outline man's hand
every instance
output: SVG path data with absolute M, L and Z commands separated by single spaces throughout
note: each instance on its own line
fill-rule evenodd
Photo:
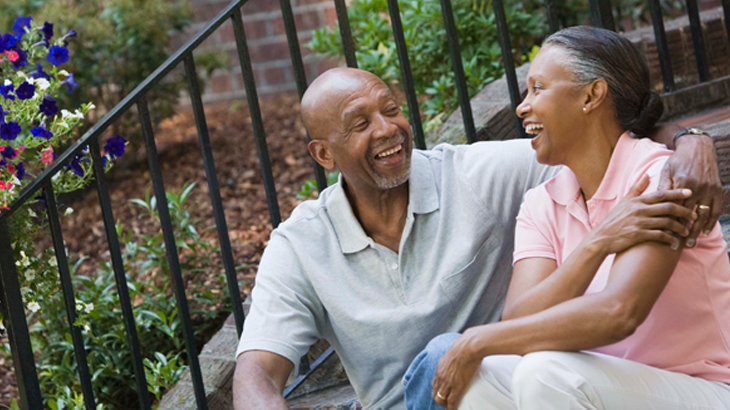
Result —
M 235 410 L 254 409 L 288 409 L 288 405 L 282 396 L 282 392 L 287 379 L 293 368 L 293 364 L 287 359 L 274 353 L 263 351 L 249 351 L 242 353 L 238 358 L 233 383 L 233 406 Z
M 439 362 L 437 369 L 436 374 L 432 383 L 434 401 L 438 404 L 450 410 L 456 410 L 460 402 L 470 385 L 473 378 L 481 364 L 481 358 L 472 356 L 468 350 L 468 336 L 469 330 L 467 330 L 453 345 L 444 355 Z
M 674 249 L 678 249 L 681 241 L 671 233 L 685 238 L 689 233 L 687 226 L 679 221 L 695 221 L 698 215 L 690 208 L 674 203 L 684 201 L 691 197 L 692 193 L 689 189 L 676 189 L 664 191 L 659 191 L 645 195 L 641 195 L 649 184 L 649 177 L 645 174 L 629 191 L 626 197 L 617 204 L 603 221 L 589 234 L 594 242 L 601 244 L 605 255 L 621 252 L 640 243 L 651 241 L 655 241 L 668 244 Z
M 682 188 L 690 189 L 693 193 L 692 197 L 684 200 L 683 205 L 691 209 L 697 208 L 698 219 L 694 221 L 685 242 L 687 247 L 693 247 L 700 232 L 709 233 L 716 224 L 722 208 L 722 190 L 713 141 L 710 137 L 703 135 L 685 135 L 678 139 L 674 154 L 667 161 L 662 171 L 658 190 L 664 190 Z

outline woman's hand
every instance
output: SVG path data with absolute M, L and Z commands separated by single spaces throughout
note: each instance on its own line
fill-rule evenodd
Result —
M 474 355 L 469 347 L 469 329 L 459 338 L 440 360 L 437 369 L 432 385 L 433 391 L 433 397 L 436 403 L 450 410 L 457 409 L 462 398 L 471 384 L 473 378 L 480 366 L 482 358 Z
M 707 234 L 714 228 L 722 209 L 722 188 L 720 180 L 714 144 L 711 138 L 705 135 L 685 135 L 678 139 L 674 154 L 667 161 L 662 171 L 659 186 L 660 190 L 683 188 L 689 189 L 695 194 L 690 198 L 684 200 L 683 205 L 688 208 L 693 209 L 697 206 L 698 217 L 686 238 L 686 247 L 693 247 L 700 232 Z
M 606 255 L 621 252 L 631 247 L 644 242 L 653 241 L 669 244 L 674 249 L 679 249 L 680 241 L 673 233 L 681 237 L 686 237 L 690 232 L 685 221 L 694 221 L 698 215 L 690 208 L 674 203 L 684 201 L 692 195 L 692 191 L 685 189 L 660 190 L 646 195 L 640 195 L 649 186 L 649 177 L 645 174 L 630 190 L 626 197 L 615 206 L 604 220 L 589 234 L 591 240 L 599 244 Z

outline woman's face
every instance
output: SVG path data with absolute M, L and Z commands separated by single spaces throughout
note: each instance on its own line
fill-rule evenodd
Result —
M 516 110 L 517 115 L 521 117 L 527 134 L 533 136 L 532 146 L 536 151 L 538 162 L 550 165 L 565 164 L 571 153 L 580 153 L 586 121 L 586 115 L 583 110 L 588 98 L 584 88 L 575 84 L 569 72 L 561 62 L 567 59 L 566 51 L 557 46 L 547 46 L 541 49 L 531 64 L 527 78 L 528 94 Z

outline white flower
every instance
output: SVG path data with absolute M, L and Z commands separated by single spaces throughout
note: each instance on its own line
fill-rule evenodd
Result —
M 82 112 L 77 109 L 75 112 L 75 117 L 80 119 L 84 119 L 84 116 Z
M 84 334 L 87 334 L 91 329 L 89 325 L 90 324 L 85 324 L 82 330 L 83 335 Z
M 85 312 L 88 314 L 89 314 L 93 311 L 94 307 L 94 304 L 92 303 L 88 303 L 90 304 L 86 304 L 85 308 Z
M 32 209 L 28 208 L 29 214 L 30 216 L 34 218 L 38 216 L 37 215 Z
M 28 309 L 33 312 L 35 313 L 36 312 L 40 309 L 40 305 L 36 302 L 34 301 L 35 302 L 30 302 L 28 305 Z
M 33 97 L 34 99 L 38 99 L 40 96 L 41 95 L 37 92 L 35 92 Z
M 9 86 L 14 84 L 13 83 L 11 80 L 7 79 L 6 79 L 4 83 L 5 86 Z
M 31 281 L 35 279 L 35 272 L 32 270 L 28 270 L 27 272 L 26 270 L 25 276 L 27 281 Z
M 63 75 L 67 77 L 70 75 L 66 70 L 60 70 L 58 73 L 58 74 Z
M 62 118 L 65 118 L 63 119 L 70 117 L 72 115 L 68 110 L 64 109 L 61 110 Z
M 47 80 L 43 78 L 38 78 L 40 79 L 36 79 L 36 83 L 37 87 L 41 90 L 45 90 L 49 88 L 50 86 L 50 82 Z
M 26 78 L 26 82 L 32 85 L 35 83 L 35 79 L 31 77 L 25 77 L 24 73 L 22 76 Z M 18 71 L 18 73 L 21 73 L 21 71 Z
M 84 303 L 81 301 L 77 301 L 76 304 L 76 310 L 78 311 L 82 311 L 84 308 Z
M 28 294 L 30 292 L 30 288 L 26 287 L 22 287 L 21 290 L 21 294 Z
M 73 208 L 69 207 L 65 210 L 64 214 L 67 216 L 73 214 L 74 211 Z
M 49 262 L 50 266 L 55 267 L 59 266 L 58 265 L 56 258 L 51 258 Z
M 19 70 L 15 72 L 19 77 L 23 78 L 27 78 L 26 74 L 21 70 Z
M 92 103 L 91 103 L 88 108 L 89 112 L 91 110 L 93 110 L 97 107 Z

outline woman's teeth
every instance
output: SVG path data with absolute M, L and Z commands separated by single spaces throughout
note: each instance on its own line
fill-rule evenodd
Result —
M 399 144 L 398 146 L 394 148 L 376 155 L 376 159 L 381 159 L 388 156 L 395 154 L 401 151 L 402 147 L 402 144 Z
M 533 135 L 535 135 L 539 134 L 539 132 L 543 130 L 543 126 L 542 124 L 538 124 L 532 123 L 533 124 L 528 124 L 525 128 L 526 133 Z

